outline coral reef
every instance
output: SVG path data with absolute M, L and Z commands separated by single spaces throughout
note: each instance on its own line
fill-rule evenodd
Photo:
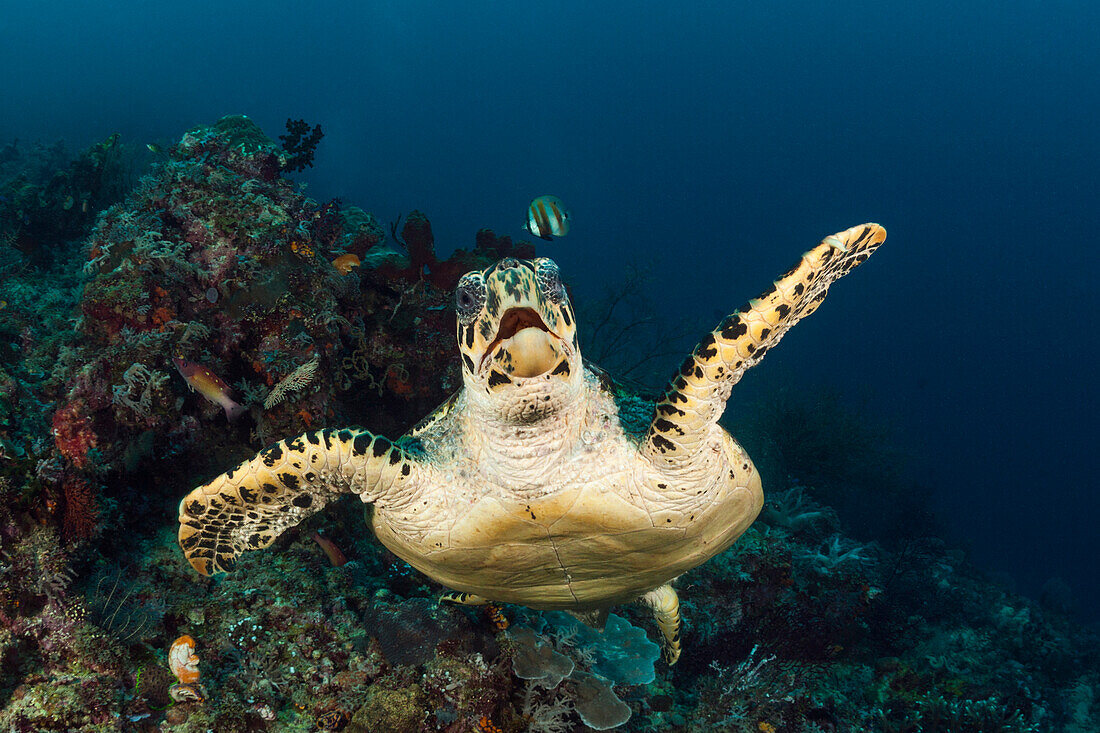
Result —
M 136 157 L 134 147 L 120 144 L 119 135 L 115 134 L 88 148 L 70 160 L 63 144 L 43 145 L 25 145 L 15 141 L 0 147 L 0 246 L 13 248 L 38 265 L 48 264 L 65 254 L 66 244 L 87 234 L 100 210 L 121 199 L 131 185 L 129 170 Z
M 645 632 L 620 616 L 611 613 L 604 629 L 597 632 L 566 613 L 545 613 L 532 619 L 533 628 L 522 625 L 513 627 L 506 635 L 513 647 L 513 670 L 517 677 L 527 681 L 522 711 L 531 718 L 530 729 L 550 731 L 565 725 L 573 713 L 588 727 L 597 730 L 619 727 L 631 719 L 631 708 L 615 694 L 613 686 L 617 684 L 629 686 L 647 684 L 655 679 L 654 663 L 660 656 L 660 647 L 646 639 Z M 546 632 L 541 636 L 536 629 Z
M 685 617 L 683 658 L 672 669 L 659 660 L 654 622 L 642 606 L 621 607 L 599 633 L 563 613 L 439 606 L 436 587 L 369 538 L 358 502 L 342 501 L 279 538 L 274 552 L 243 556 L 236 573 L 218 580 L 199 577 L 184 562 L 174 538 L 176 502 L 190 487 L 275 438 L 326 425 L 363 423 L 377 432 L 399 435 L 458 387 L 450 291 L 460 274 L 504 256 L 529 257 L 534 248 L 482 229 L 470 247 L 440 261 L 428 217 L 415 211 L 386 229 L 361 208 L 311 200 L 283 174 L 298 167 L 291 154 L 313 149 L 303 128 L 293 150 L 280 148 L 246 117 L 235 116 L 189 130 L 129 189 L 111 172 L 93 196 L 88 160 L 108 172 L 123 145 L 115 138 L 71 160 L 50 148 L 0 147 L 0 447 L 0 729 L 16 731 L 341 731 L 556 732 L 611 728 L 644 731 L 737 731 L 1096 730 L 1100 721 L 1100 642 L 1065 616 L 1074 604 L 1063 582 L 1038 603 L 1013 595 L 976 573 L 959 553 L 915 531 L 887 545 L 852 536 L 849 509 L 890 476 L 865 469 L 886 454 L 842 437 L 836 408 L 779 401 L 759 422 L 772 448 L 767 511 L 734 548 L 678 579 Z M 173 360 L 201 365 L 245 412 L 230 423 L 222 406 L 191 390 Z M 85 219 L 49 232 L 16 216 L 41 196 L 48 211 L 80 211 Z M 596 335 L 641 321 L 622 310 L 629 293 L 612 294 Z

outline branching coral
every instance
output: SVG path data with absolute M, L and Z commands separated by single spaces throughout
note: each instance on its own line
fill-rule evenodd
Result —
M 614 284 L 608 284 L 601 295 L 583 300 L 578 297 L 578 326 L 586 357 L 620 379 L 629 379 L 654 389 L 668 381 L 667 364 L 691 348 L 699 334 L 714 325 L 694 322 L 669 322 L 664 311 L 652 294 L 656 291 L 654 273 L 632 262 Z
M 123 383 L 112 388 L 113 396 L 112 401 L 116 404 L 127 407 L 143 417 L 147 417 L 151 413 L 153 392 L 163 386 L 168 379 L 168 375 L 158 370 L 152 370 L 140 363 L 134 363 L 123 373 Z
M 570 718 L 573 707 L 567 695 L 556 689 L 548 689 L 535 680 L 525 686 L 520 710 L 527 722 L 527 730 L 533 733 L 567 733 L 573 728 Z
M 167 323 L 170 326 L 182 326 L 183 331 L 178 340 L 178 345 L 181 347 L 188 345 L 191 341 L 201 341 L 209 337 L 211 333 L 210 329 L 200 322 L 192 321 L 184 324 L 175 321 Z
M 337 383 L 344 389 L 349 389 L 354 381 L 363 382 L 368 390 L 375 391 L 380 397 L 384 392 L 392 372 L 399 383 L 408 383 L 409 375 L 407 368 L 401 363 L 391 363 L 381 367 L 372 366 L 372 358 L 377 352 L 376 348 L 365 336 L 360 335 L 355 348 L 341 362 Z
M 789 696 L 790 682 L 784 679 L 783 672 L 775 654 L 769 654 L 761 650 L 759 645 L 754 645 L 748 655 L 732 667 L 713 660 L 708 668 L 714 674 L 708 675 L 703 694 L 713 697 L 709 707 L 724 716 L 715 722 L 717 728 L 725 730 L 752 730 L 754 720 L 765 720 L 767 711 L 777 708 L 782 699 Z M 768 730 L 762 727 L 757 730 Z
M 312 127 L 302 119 L 297 120 L 287 119 L 286 124 L 287 134 L 279 136 L 284 150 L 290 154 L 284 165 L 284 169 L 288 171 L 300 171 L 308 167 L 312 167 L 316 148 L 324 134 L 319 124 Z
M 291 394 L 302 391 L 311 384 L 316 378 L 320 362 L 315 356 L 312 360 L 298 367 L 276 385 L 264 401 L 264 409 L 270 409 L 286 400 Z
M 835 526 L 837 522 L 835 511 L 815 502 L 807 496 L 804 487 L 796 485 L 786 490 L 768 494 L 761 519 L 769 525 L 784 528 L 791 532 L 797 532 L 819 524 L 830 524 Z
M 870 562 L 876 554 L 875 545 L 862 545 L 839 534 L 834 534 L 818 547 L 801 551 L 798 556 L 809 561 L 816 570 L 823 573 L 831 573 L 846 565 L 857 566 Z
M 18 545 L 0 552 L 3 561 L 0 565 L 0 580 L 5 601 L 16 607 L 25 607 L 32 599 L 44 599 L 48 605 L 56 605 L 64 598 L 75 574 L 69 565 L 69 558 L 61 549 L 57 533 L 48 528 L 40 528 L 33 531 Z
M 245 406 L 262 405 L 265 401 L 270 392 L 269 388 L 265 385 L 260 385 L 243 380 L 240 380 L 234 385 L 241 396 L 240 403 Z
M 716 659 L 710 663 L 709 668 L 715 672 L 721 691 L 722 702 L 731 703 L 743 698 L 748 691 L 762 683 L 770 675 L 771 669 L 765 674 L 766 669 L 776 658 L 776 654 L 767 654 L 760 651 L 759 645 L 754 645 L 749 654 L 734 667 L 722 665 Z

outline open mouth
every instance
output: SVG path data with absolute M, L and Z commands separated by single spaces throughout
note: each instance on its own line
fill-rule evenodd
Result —
M 519 331 L 525 328 L 534 327 L 548 332 L 549 330 L 537 312 L 530 308 L 510 308 L 505 313 L 501 320 L 497 335 L 494 341 L 490 346 L 490 350 L 499 342 L 514 335 Z
M 481 360 L 481 368 L 485 366 L 486 361 L 500 356 L 507 350 L 508 371 L 518 376 L 534 376 L 553 365 L 548 363 L 543 370 L 544 362 L 549 362 L 558 351 L 552 343 L 558 341 L 556 335 L 552 333 L 535 310 L 524 307 L 508 309 L 502 318 L 495 338 L 488 346 Z

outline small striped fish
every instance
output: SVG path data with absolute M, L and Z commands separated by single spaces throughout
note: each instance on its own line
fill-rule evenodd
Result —
M 565 209 L 561 200 L 555 196 L 549 195 L 536 197 L 530 204 L 525 229 L 530 233 L 545 240 L 550 241 L 556 236 L 564 236 L 569 233 L 570 223 L 570 213 Z

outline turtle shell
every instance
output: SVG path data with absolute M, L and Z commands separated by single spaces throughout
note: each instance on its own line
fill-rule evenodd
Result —
M 639 459 L 636 446 L 616 422 L 605 433 L 604 444 L 581 460 L 565 460 L 553 469 L 553 489 L 541 496 L 524 496 L 479 480 L 460 480 L 463 475 L 477 476 L 472 466 L 449 467 L 436 499 L 448 510 L 420 515 L 414 506 L 376 507 L 367 517 L 380 542 L 415 568 L 449 588 L 501 602 L 515 603 L 538 609 L 593 609 L 631 601 L 729 547 L 755 519 L 764 503 L 759 474 L 738 444 L 718 425 L 710 435 L 712 464 L 694 472 L 691 480 L 675 487 Z M 422 496 L 420 507 L 427 507 L 434 499 Z M 448 432 L 452 427 L 436 423 L 437 430 Z

